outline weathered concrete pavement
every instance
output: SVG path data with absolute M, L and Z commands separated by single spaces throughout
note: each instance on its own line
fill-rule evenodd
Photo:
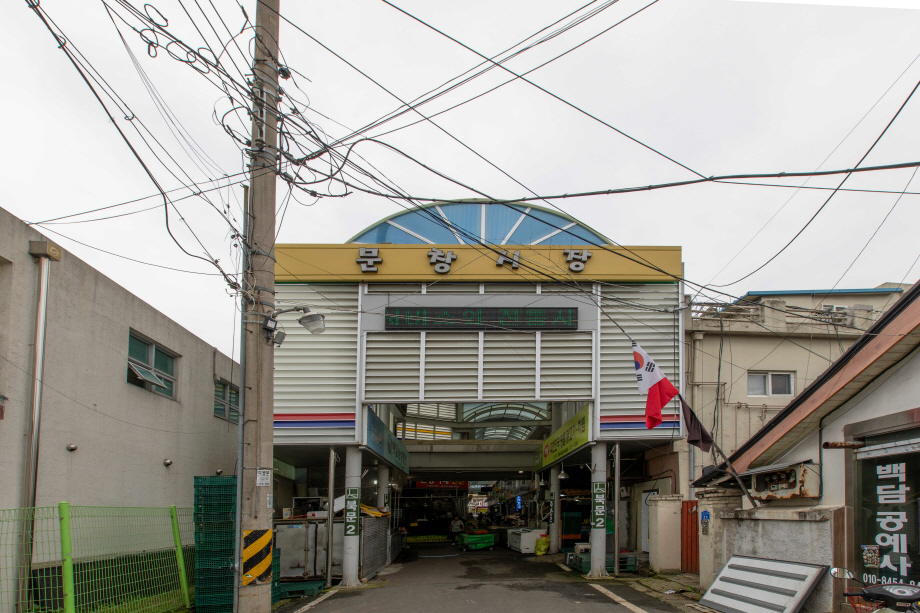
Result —
M 326 594 L 283 604 L 276 613 L 470 613 L 523 613 L 577 611 L 585 613 L 619 611 L 634 613 L 658 613 L 693 612 L 684 604 L 693 602 L 678 595 L 666 598 L 633 581 L 588 580 L 576 572 L 567 572 L 558 565 L 563 556 L 522 556 L 504 548 L 497 548 L 493 551 L 458 552 L 456 547 L 448 545 L 424 545 L 411 548 L 403 557 L 361 588 L 339 590 L 330 596 Z

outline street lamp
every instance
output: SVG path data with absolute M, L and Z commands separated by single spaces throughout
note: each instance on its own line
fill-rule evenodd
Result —
M 301 312 L 305 314 L 296 321 L 312 334 L 319 334 L 325 331 L 324 315 L 311 312 L 309 308 L 303 305 L 275 311 L 265 317 L 263 328 L 268 335 L 272 335 L 273 343 L 280 346 L 286 335 L 283 330 L 277 330 L 278 323 L 277 318 L 278 315 L 291 312 Z

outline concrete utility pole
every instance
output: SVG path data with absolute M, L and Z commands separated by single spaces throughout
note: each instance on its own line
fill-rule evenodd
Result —
M 240 530 L 241 537 L 240 584 L 237 610 L 241 613 L 271 613 L 271 538 L 273 507 L 273 351 L 272 332 L 266 329 L 266 321 L 274 310 L 274 260 L 276 185 L 276 170 L 278 163 L 278 48 L 280 0 L 259 0 L 256 17 L 253 73 L 252 77 L 251 193 L 247 218 L 248 269 L 243 272 L 242 285 L 247 308 L 243 331 L 246 340 L 244 358 L 246 365 L 243 392 L 242 438 L 240 482 L 241 495 Z

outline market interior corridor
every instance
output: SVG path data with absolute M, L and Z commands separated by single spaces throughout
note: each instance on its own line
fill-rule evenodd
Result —
M 668 613 L 685 611 L 632 588 L 627 583 L 610 580 L 587 580 L 580 574 L 563 570 L 559 565 L 563 555 L 536 556 L 519 554 L 503 547 L 490 550 L 464 552 L 449 543 L 413 545 L 397 561 L 381 571 L 375 578 L 358 588 L 330 590 L 309 600 L 294 600 L 277 609 L 276 613 L 349 613 L 356 611 L 368 613 L 464 613 L 533 613 L 543 611 L 572 611 L 589 612 L 630 611 L 634 613 Z

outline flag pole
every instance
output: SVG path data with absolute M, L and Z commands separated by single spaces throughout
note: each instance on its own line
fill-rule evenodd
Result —
M 715 442 L 711 443 L 715 450 L 723 459 L 729 472 L 734 478 L 751 504 L 753 508 L 758 508 L 759 505 L 753 498 L 746 486 L 742 482 L 739 475 L 728 458 Z
M 754 509 L 759 506 L 750 493 L 747 487 L 744 485 L 729 459 L 715 442 L 712 436 L 705 429 L 693 410 L 683 397 L 682 395 L 678 393 L 682 408 L 687 410 L 692 418 L 696 420 L 705 435 L 705 439 L 689 444 L 703 443 L 704 444 L 708 443 L 722 458 L 726 465 L 728 471 L 739 485 Z M 700 447 L 701 451 L 708 452 L 708 448 L 704 449 L 701 444 L 695 445 Z

